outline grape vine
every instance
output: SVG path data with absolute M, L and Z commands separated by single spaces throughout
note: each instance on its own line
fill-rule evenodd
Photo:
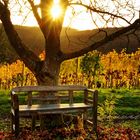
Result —
M 113 88 L 125 87 L 130 88 L 135 88 L 140 87 L 140 47 L 135 53 L 127 54 L 125 50 L 122 50 L 121 53 L 117 53 L 114 49 L 113 51 L 108 53 L 109 54 L 102 54 L 96 51 L 87 54 L 81 57 L 66 61 L 62 63 L 59 78 L 59 84 L 70 84 L 85 85 L 92 88 L 92 87 L 96 87 Z M 1 64 L 0 67 L 0 88 L 3 89 L 10 89 L 16 86 L 32 85 L 36 85 L 37 84 L 36 80 L 34 76 L 29 69 L 25 66 L 23 62 L 19 60 L 17 60 L 17 61 L 11 64 Z M 44 55 L 43 53 L 39 56 L 43 59 L 44 59 Z

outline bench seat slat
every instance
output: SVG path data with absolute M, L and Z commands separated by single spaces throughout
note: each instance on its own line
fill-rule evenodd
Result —
M 87 105 L 83 103 L 75 103 L 71 105 L 69 104 L 47 104 L 49 105 L 43 104 L 41 106 L 41 104 L 29 106 L 27 105 L 20 105 L 19 107 L 19 111 L 22 112 L 34 112 L 38 111 L 36 112 L 40 111 L 44 111 L 46 112 L 49 111 L 53 111 L 51 112 L 58 110 L 68 110 L 81 109 L 88 108 L 92 108 L 92 105 Z

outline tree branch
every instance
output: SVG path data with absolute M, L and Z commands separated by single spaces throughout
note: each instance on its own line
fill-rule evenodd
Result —
M 134 23 L 127 27 L 123 28 L 122 28 L 119 30 L 113 33 L 112 34 L 107 36 L 103 39 L 91 45 L 90 46 L 80 50 L 81 51 L 79 51 L 72 53 L 67 54 L 63 54 L 62 59 L 65 60 L 71 59 L 76 57 L 81 56 L 84 54 L 94 50 L 106 44 L 111 41 L 112 41 L 118 37 L 119 37 L 124 34 L 134 29 L 134 30 L 140 27 L 140 19 L 137 19 Z
M 31 0 L 28 0 L 32 9 L 34 16 L 35 17 L 38 24 L 40 28 L 44 35 L 44 32 L 42 26 L 42 21 L 38 13 L 37 8 L 34 4 L 35 3 Z
M 69 5 L 77 5 L 82 6 L 90 10 L 91 11 L 98 13 L 109 15 L 113 17 L 119 18 L 125 21 L 126 23 L 131 24 L 130 22 L 121 16 L 119 16 L 109 12 L 98 10 L 96 8 L 92 8 L 91 6 L 86 5 L 82 3 L 69 3 Z
M 5 5 L 0 2 L 0 20 L 2 21 L 5 31 L 7 35 L 8 39 L 15 50 L 25 64 L 30 70 L 34 71 L 36 68 L 36 63 L 40 61 L 40 59 L 31 51 L 25 46 L 18 35 L 18 34 L 14 28 L 10 19 L 10 13 L 8 9 Z

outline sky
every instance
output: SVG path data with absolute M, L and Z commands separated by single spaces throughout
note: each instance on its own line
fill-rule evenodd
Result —
M 87 30 L 91 29 L 96 28 L 95 24 L 94 24 L 90 15 L 90 13 L 89 13 L 84 9 L 86 8 L 82 8 L 78 6 L 75 9 L 78 14 L 74 16 L 70 13 L 72 13 L 71 8 L 68 8 L 63 25 L 64 26 L 68 26 L 72 28 L 74 28 L 78 30 Z M 21 7 L 16 6 L 16 7 L 12 8 L 12 13 L 11 15 L 12 21 L 15 25 L 16 24 L 27 26 L 37 26 L 37 23 L 34 17 L 31 13 L 27 14 L 29 10 L 29 8 L 23 6 L 23 9 L 19 8 Z M 137 10 L 139 8 L 140 10 L 140 0 L 133 0 L 137 6 Z M 96 20 L 98 24 L 99 25 L 101 24 L 101 20 L 98 19 Z M 18 11 L 20 11 L 17 15 L 17 12 L 13 10 L 18 9 Z M 24 3 L 20 2 L 20 5 L 25 5 Z M 140 17 L 139 16 L 137 12 L 136 18 Z M 109 2 L 111 0 L 105 0 Z M 28 17 L 24 19 L 23 18 L 23 17 Z M 121 20 L 122 24 L 124 23 Z M 111 22 L 110 25 L 111 27 Z M 85 0 L 87 1 L 89 0 Z M 25 12 L 26 10 L 26 14 Z M 14 4 L 13 5 L 15 6 Z M 84 11 L 86 12 L 83 12 Z M 124 24 L 125 26 L 125 23 Z

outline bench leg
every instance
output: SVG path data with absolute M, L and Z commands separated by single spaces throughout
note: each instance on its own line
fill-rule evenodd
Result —
M 36 114 L 33 114 L 32 117 L 32 131 L 34 131 L 36 126 Z
M 93 109 L 93 126 L 94 124 L 93 129 L 94 130 L 97 136 L 98 139 L 97 126 L 97 112 L 98 98 L 98 91 L 95 91 L 95 93 L 93 95 L 94 102 L 93 103 L 94 108 Z
M 40 129 L 43 130 L 44 130 L 45 126 L 44 125 L 45 121 L 44 123 L 45 115 L 39 115 L 40 123 Z
M 87 110 L 85 109 L 83 113 L 83 118 L 85 130 L 87 127 L 87 121 L 88 117 L 87 114 Z
M 13 114 L 11 112 L 11 129 L 13 134 L 15 132 L 14 125 L 15 124 L 14 119 L 15 121 Z
M 12 125 L 11 123 L 12 127 L 12 133 L 15 133 L 15 137 L 17 137 L 19 134 L 19 116 L 18 111 L 15 110 L 13 115 L 13 113 L 11 113 L 11 121 Z

